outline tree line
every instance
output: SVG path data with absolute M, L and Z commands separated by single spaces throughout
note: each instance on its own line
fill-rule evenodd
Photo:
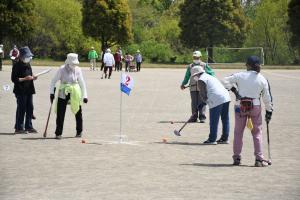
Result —
M 207 47 L 251 47 L 256 46 L 265 48 L 265 64 L 291 64 L 300 62 L 300 0 L 294 0 L 160 0 L 46 0 L 1 0 L 0 5 L 0 43 L 4 44 L 6 52 L 15 44 L 19 46 L 28 45 L 33 51 L 36 57 L 62 60 L 68 52 L 76 52 L 81 56 L 81 60 L 87 59 L 87 53 L 92 45 L 99 52 L 108 47 L 114 50 L 117 46 L 121 46 L 123 50 L 132 54 L 139 49 L 148 62 L 170 62 L 185 63 L 190 62 L 191 52 L 196 49 L 203 50 Z M 208 57 L 213 62 L 214 55 L 213 48 L 209 48 Z

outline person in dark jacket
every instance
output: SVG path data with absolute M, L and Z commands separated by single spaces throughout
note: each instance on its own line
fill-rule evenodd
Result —
M 33 128 L 32 124 L 33 108 L 33 94 L 35 94 L 35 89 L 33 81 L 37 79 L 37 77 L 33 76 L 32 69 L 30 63 L 33 55 L 30 50 L 27 46 L 26 46 L 19 49 L 20 52 L 19 59 L 13 66 L 11 75 L 11 79 L 14 84 L 14 88 L 13 91 L 15 95 L 17 103 L 16 117 L 15 126 L 15 134 L 34 133 L 38 132 Z M 25 126 L 24 123 L 24 117 L 25 119 Z

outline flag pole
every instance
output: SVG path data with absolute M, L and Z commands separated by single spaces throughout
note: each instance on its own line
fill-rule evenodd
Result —
M 120 126 L 119 135 L 119 143 L 123 142 L 122 141 L 122 91 L 120 87 L 120 124 L 119 128 Z M 121 70 L 120 81 L 120 86 L 121 88 L 122 78 L 122 73 L 123 73 Z

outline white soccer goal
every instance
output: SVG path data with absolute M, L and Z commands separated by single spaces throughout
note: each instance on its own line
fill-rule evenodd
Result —
M 207 62 L 212 64 L 244 64 L 246 61 L 247 57 L 254 55 L 259 57 L 262 65 L 264 65 L 264 52 L 262 47 L 249 47 L 237 48 L 217 47 L 207 47 L 206 50 Z M 209 61 L 208 57 L 208 53 L 209 49 L 213 51 L 213 58 L 209 58 L 214 62 L 208 62 Z

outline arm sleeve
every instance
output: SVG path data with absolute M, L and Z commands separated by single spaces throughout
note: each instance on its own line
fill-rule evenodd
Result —
M 262 92 L 262 98 L 265 105 L 266 110 L 271 112 L 272 110 L 273 112 L 273 100 L 272 98 L 270 86 L 268 80 L 266 80 L 266 83 L 265 81 L 264 86 Z
M 207 87 L 205 83 L 201 80 L 198 80 L 197 83 L 197 89 L 198 87 L 200 101 L 205 102 L 207 102 L 208 97 L 207 96 Z
M 229 90 L 233 87 L 236 86 L 237 80 L 237 76 L 234 74 L 230 76 L 224 78 L 222 82 L 225 88 Z
M 186 71 L 185 75 L 184 80 L 183 80 L 181 85 L 183 86 L 187 84 L 189 81 L 191 75 L 189 67 L 189 65 L 186 70 Z
M 60 81 L 61 75 L 61 69 L 59 69 L 53 78 L 51 82 L 50 89 L 50 94 L 54 94 L 54 89 L 56 84 L 59 79 Z
M 18 65 L 17 67 L 14 63 L 12 70 L 11 77 L 11 81 L 16 84 L 19 82 L 18 72 L 17 68 L 18 70 Z
M 79 69 L 78 83 L 79 83 L 83 96 L 83 98 L 88 98 L 87 93 L 85 79 L 84 81 L 83 75 L 81 69 Z

